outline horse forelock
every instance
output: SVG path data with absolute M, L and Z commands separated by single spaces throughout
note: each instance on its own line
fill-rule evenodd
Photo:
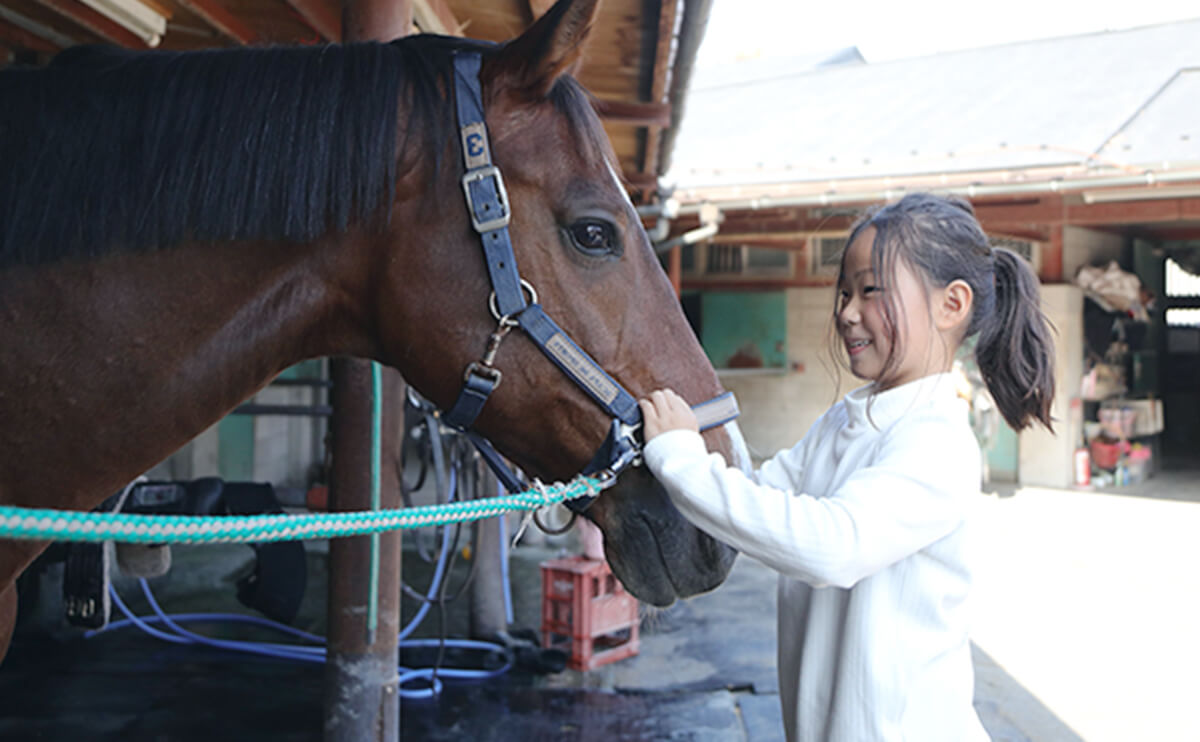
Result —
M 593 162 L 603 161 L 611 168 L 616 167 L 618 163 L 610 141 L 596 112 L 591 94 L 573 77 L 565 76 L 559 78 L 551 89 L 549 97 L 556 110 L 568 120 L 575 142 L 584 158 Z
M 243 240 L 308 241 L 359 223 L 385 220 L 396 180 L 399 107 L 406 106 L 400 147 L 428 144 L 433 153 L 452 126 L 452 107 L 445 97 L 450 52 L 470 42 L 419 36 L 391 43 L 182 52 L 129 52 L 89 48 L 68 50 L 44 69 L 12 69 L 0 73 L 0 246 L 0 266 L 45 263 L 69 257 L 93 257 L 113 251 L 163 249 L 180 243 Z

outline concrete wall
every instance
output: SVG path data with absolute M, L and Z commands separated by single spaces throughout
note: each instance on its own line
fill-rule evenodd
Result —
M 307 488 L 309 468 L 319 460 L 324 452 L 316 431 L 325 427 L 323 421 L 305 416 L 257 416 L 254 420 L 254 465 L 253 480 L 283 486 Z M 264 404 L 305 405 L 319 404 L 322 400 L 320 392 L 309 387 L 267 387 L 257 394 L 254 401 Z
M 148 472 L 149 478 L 184 481 L 209 476 L 221 476 L 232 479 L 271 483 L 278 486 L 305 488 L 313 465 L 320 463 L 324 453 L 325 420 L 303 416 L 264 415 L 252 417 L 229 417 L 226 421 L 236 422 L 237 426 L 224 425 L 228 432 L 246 432 L 226 440 L 221 435 L 222 424 L 214 425 Z M 249 401 L 264 404 L 310 405 L 324 403 L 323 393 L 310 387 L 266 387 Z M 222 462 L 221 443 L 238 449 L 229 453 L 247 457 L 241 465 L 231 465 L 230 461 Z
M 1081 437 L 1081 423 L 1077 416 L 1071 414 L 1071 400 L 1078 396 L 1080 380 L 1083 373 L 1083 291 L 1070 283 L 1042 286 L 1043 309 L 1055 327 L 1056 395 L 1053 410 L 1056 432 L 1052 434 L 1039 426 L 1023 431 L 1018 438 L 1018 481 L 1023 485 L 1057 487 L 1069 487 L 1073 481 L 1072 455 Z
M 740 425 L 755 458 L 764 458 L 799 441 L 821 414 L 845 393 L 861 383 L 843 370 L 840 391 L 831 374 L 827 339 L 834 298 L 834 287 L 788 288 L 786 295 L 788 368 L 783 371 L 721 372 L 721 380 L 725 387 L 736 394 L 742 411 Z
M 1063 231 L 1063 280 L 1072 282 L 1080 267 L 1087 265 L 1105 265 L 1110 261 L 1120 261 L 1126 241 L 1125 236 L 1079 227 L 1066 226 Z

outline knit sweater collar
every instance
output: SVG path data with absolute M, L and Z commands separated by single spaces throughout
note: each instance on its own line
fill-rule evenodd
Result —
M 947 372 L 930 375 L 878 393 L 876 382 L 853 390 L 845 396 L 844 400 L 850 426 L 868 425 L 879 429 L 883 429 L 918 407 L 940 400 L 953 399 L 957 392 L 953 374 Z

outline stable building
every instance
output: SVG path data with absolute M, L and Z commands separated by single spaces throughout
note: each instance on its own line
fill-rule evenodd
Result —
M 1189 457 L 1200 432 L 1200 393 L 1194 380 L 1200 363 L 1200 293 L 1195 286 L 1200 240 L 1200 48 L 1200 19 L 1136 29 L 1009 44 L 871 65 L 854 49 L 782 60 L 757 59 L 696 70 L 667 178 L 679 207 L 664 242 L 667 265 L 680 282 L 684 304 L 724 382 L 742 400 L 744 430 L 754 451 L 763 457 L 798 440 L 826 407 L 859 381 L 831 373 L 828 338 L 840 252 L 852 223 L 866 208 L 921 189 L 968 198 L 991 239 L 1026 256 L 1042 280 L 1044 308 L 1057 330 L 1056 435 L 1037 428 L 1017 435 L 1003 426 L 987 446 L 991 477 L 1033 485 L 1067 486 L 1075 482 L 1074 454 L 1087 440 L 1139 449 L 1143 474 Z M 1110 266 L 1145 291 L 1135 302 L 1115 306 L 1076 283 L 1082 268 Z M 1083 384 L 1089 373 L 1118 378 L 1100 389 Z M 1123 430 L 1109 410 L 1126 410 Z M 1101 481 L 1118 471 L 1098 470 Z

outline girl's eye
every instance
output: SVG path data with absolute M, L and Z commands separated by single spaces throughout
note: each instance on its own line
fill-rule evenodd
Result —
M 605 221 L 593 218 L 578 220 L 569 226 L 568 231 L 575 247 L 586 254 L 595 256 L 615 254 L 617 248 L 616 231 L 613 225 Z
M 865 286 L 862 290 L 863 295 L 870 295 L 879 292 L 881 289 L 875 286 Z

